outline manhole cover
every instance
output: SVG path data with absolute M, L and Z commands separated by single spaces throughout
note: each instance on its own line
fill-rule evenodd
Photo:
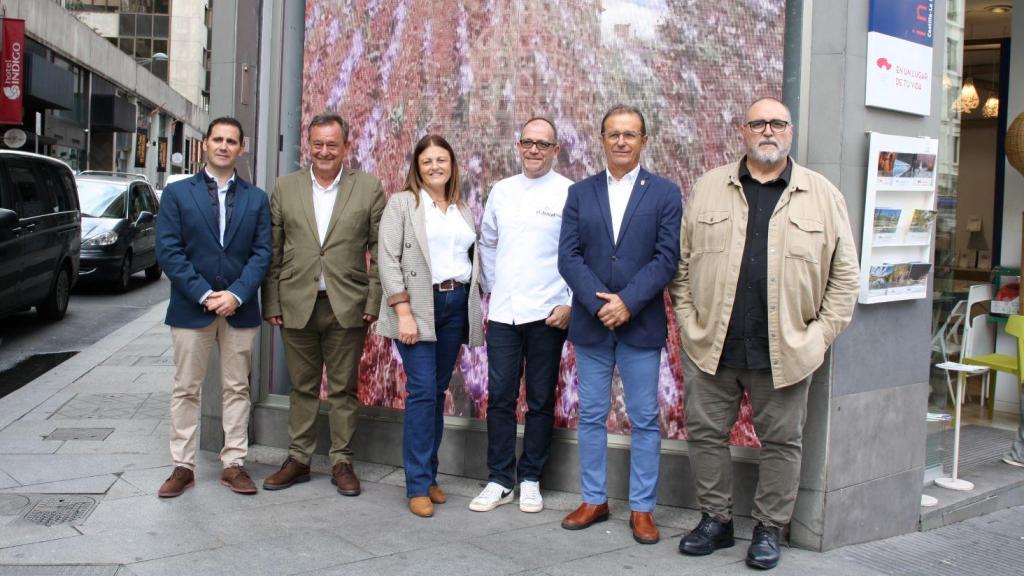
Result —
M 95 499 L 84 496 L 61 495 L 46 497 L 40 500 L 25 514 L 24 519 L 32 523 L 45 526 L 53 526 L 59 524 L 78 524 L 85 520 L 95 507 L 96 503 Z
M 0 516 L 14 516 L 19 514 L 31 501 L 25 496 L 14 494 L 4 494 L 0 496 Z
M 62 441 L 67 440 L 84 440 L 101 441 L 106 439 L 114 430 L 114 428 L 57 428 L 48 435 L 44 437 L 44 440 Z

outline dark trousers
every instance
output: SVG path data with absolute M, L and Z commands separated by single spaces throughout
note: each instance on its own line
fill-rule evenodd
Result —
M 509 489 L 514 487 L 516 480 L 516 409 L 525 362 L 525 387 L 527 407 L 522 455 L 518 465 L 518 481 L 539 481 L 549 455 L 554 418 L 554 403 L 562 350 L 568 332 L 547 326 L 543 320 L 519 325 L 511 325 L 493 321 L 489 322 L 487 337 L 488 377 L 488 406 L 487 415 L 489 480 Z
M 403 428 L 403 464 L 405 469 L 407 493 L 408 498 L 428 495 L 429 486 L 437 484 L 438 452 L 443 436 L 445 397 L 459 352 L 465 339 L 468 323 L 468 303 L 466 286 L 450 291 L 434 293 L 434 309 L 435 329 L 437 338 L 435 342 L 419 341 L 411 346 L 394 341 L 402 359 L 407 381 Z

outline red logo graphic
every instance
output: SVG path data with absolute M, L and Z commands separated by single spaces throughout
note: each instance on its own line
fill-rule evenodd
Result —
M 879 68 L 883 68 L 887 70 L 891 70 L 892 64 L 884 57 L 877 59 L 876 64 Z

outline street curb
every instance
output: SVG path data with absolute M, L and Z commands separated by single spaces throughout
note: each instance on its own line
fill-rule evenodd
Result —
M 5 428 L 55 395 L 97 366 L 101 364 L 123 347 L 146 332 L 163 319 L 167 305 L 167 299 L 152 306 L 141 316 L 86 348 L 41 376 L 0 400 L 0 430 Z

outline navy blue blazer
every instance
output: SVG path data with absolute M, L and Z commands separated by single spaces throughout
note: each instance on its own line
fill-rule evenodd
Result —
M 663 294 L 664 288 L 673 277 L 678 267 L 682 198 L 678 185 L 641 168 L 626 208 L 617 240 L 613 239 L 606 170 L 571 185 L 563 212 L 559 247 L 558 270 L 574 293 L 568 339 L 576 344 L 593 345 L 603 342 L 609 332 L 597 317 L 597 312 L 607 302 L 595 296 L 597 292 L 617 293 L 630 310 L 631 320 L 614 331 L 618 340 L 635 347 L 659 348 L 664 346 L 667 334 L 667 324 Z
M 157 223 L 157 259 L 172 284 L 171 293 L 165 323 L 171 326 L 185 328 L 201 328 L 209 325 L 217 316 L 201 307 L 199 300 L 208 291 L 230 290 L 244 302 L 228 320 L 230 325 L 240 328 L 258 327 L 262 321 L 257 291 L 268 270 L 271 256 L 271 223 L 268 197 L 264 191 L 244 181 L 236 174 L 236 187 L 231 219 L 225 232 L 223 249 L 220 244 L 217 220 L 204 177 L 202 171 L 191 178 L 173 183 L 162 192 Z

